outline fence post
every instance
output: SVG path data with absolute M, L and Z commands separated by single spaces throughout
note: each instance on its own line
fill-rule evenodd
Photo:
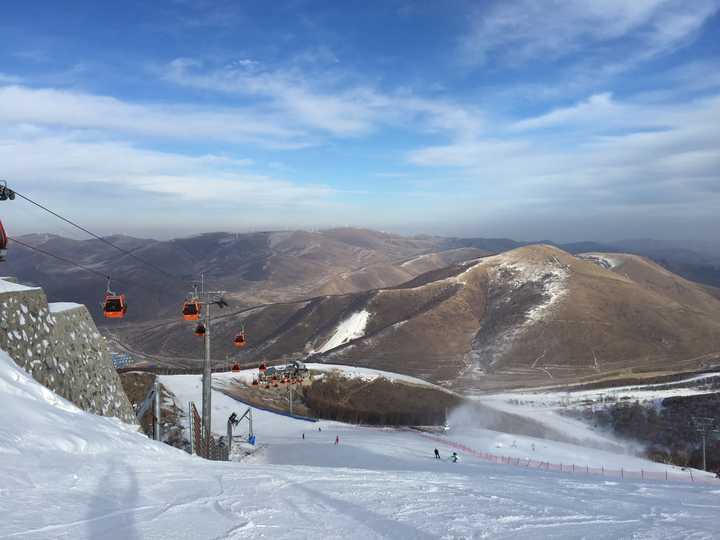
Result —
M 196 450 L 194 442 L 195 441 L 194 434 L 194 424 L 192 412 L 192 402 L 188 402 L 188 409 L 187 407 L 188 415 L 188 423 L 190 443 L 190 454 L 192 455 L 196 454 Z
M 668 472 L 666 468 L 665 473 L 665 478 L 667 482 L 668 479 Z
M 590 464 L 586 465 L 586 473 L 589 474 L 589 465 Z
M 604 464 L 602 464 L 602 473 L 601 473 L 603 477 L 604 475 Z
M 572 464 L 572 472 L 575 473 L 575 464 Z
M 644 479 L 644 471 L 645 470 L 641 469 L 641 479 L 645 480 Z
M 621 475 L 621 478 L 624 478 L 624 471 L 622 467 L 620 471 Z
M 692 472 L 691 468 L 690 470 L 689 468 L 690 478 L 691 476 L 691 481 L 694 482 L 694 478 Z

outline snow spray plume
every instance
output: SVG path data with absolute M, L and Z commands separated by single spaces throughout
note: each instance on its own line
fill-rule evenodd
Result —
M 583 437 L 583 432 L 591 428 L 577 420 L 573 420 L 580 425 L 582 429 L 569 431 L 560 429 L 546 424 L 534 418 L 524 416 L 521 412 L 511 413 L 494 409 L 475 400 L 453 410 L 448 419 L 448 425 L 452 435 L 459 435 L 479 429 L 484 429 L 497 432 L 567 443 L 607 450 L 617 453 L 637 455 L 641 454 L 644 449 L 640 445 L 621 440 L 609 434 L 601 433 L 606 442 Z

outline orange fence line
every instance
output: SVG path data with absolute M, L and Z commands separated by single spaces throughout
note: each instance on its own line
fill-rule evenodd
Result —
M 679 481 L 717 485 L 720 481 L 715 478 L 704 476 L 694 476 L 692 470 L 688 469 L 688 475 L 673 473 L 641 470 L 609 469 L 603 466 L 599 467 L 581 466 L 573 464 L 558 464 L 542 461 L 504 456 L 478 451 L 460 443 L 455 442 L 445 438 L 415 431 L 417 435 L 443 444 L 462 451 L 468 454 L 490 462 L 528 468 L 577 474 L 594 475 L 600 475 L 606 477 L 616 477 L 620 479 L 629 479 Z

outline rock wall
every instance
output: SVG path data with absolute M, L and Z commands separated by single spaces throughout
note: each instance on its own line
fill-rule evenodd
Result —
M 86 307 L 82 305 L 66 303 L 49 304 L 42 289 L 26 287 L 9 282 L 6 278 L 0 278 L 0 347 L 39 382 L 86 411 L 105 416 L 115 416 L 126 422 L 135 423 L 134 412 L 111 361 L 110 354 L 104 339 L 99 333 Z

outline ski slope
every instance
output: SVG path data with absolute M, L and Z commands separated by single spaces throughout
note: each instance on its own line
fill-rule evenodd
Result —
M 352 314 L 339 323 L 332 336 L 316 352 L 323 353 L 363 336 L 370 314 L 367 310 L 362 310 Z
M 617 481 L 495 465 L 463 455 L 458 464 L 432 459 L 433 444 L 411 432 L 357 427 L 329 422 L 310 423 L 258 411 L 254 416 L 260 449 L 242 462 L 210 463 L 149 439 L 115 420 L 86 414 L 35 382 L 0 351 L 0 402 L 3 412 L 0 436 L 0 538 L 57 539 L 206 539 L 495 538 L 714 538 L 720 505 L 720 487 L 660 482 Z M 464 438 L 468 443 L 494 445 L 506 436 L 459 427 L 450 429 L 450 437 Z M 168 381 L 178 400 L 197 399 L 194 380 Z M 213 400 L 217 417 L 238 406 L 214 391 Z M 450 448 L 438 445 L 444 457 Z M 564 452 L 563 447 L 553 446 L 552 452 Z M 337 435 L 341 444 L 332 444 Z
M 608 448 L 622 444 L 600 429 L 594 429 L 589 425 L 562 413 L 566 410 L 581 410 L 587 407 L 609 405 L 617 403 L 648 402 L 658 403 L 665 399 L 673 397 L 701 395 L 713 393 L 713 389 L 699 383 L 717 378 L 720 374 L 716 373 L 704 373 L 672 382 L 631 385 L 602 389 L 562 391 L 556 390 L 518 391 L 484 395 L 478 399 L 484 406 L 500 411 L 521 416 L 532 420 L 548 429 L 585 444 Z

